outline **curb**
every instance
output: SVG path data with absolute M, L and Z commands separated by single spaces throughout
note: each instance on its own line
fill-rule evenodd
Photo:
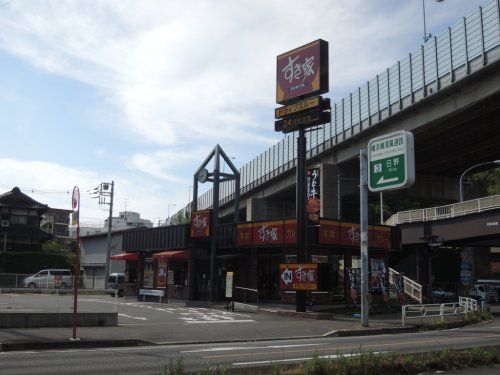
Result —
M 396 328 L 376 328 L 361 330 L 353 330 L 337 331 L 335 336 L 341 337 L 360 336 L 365 336 L 378 335 L 389 334 L 412 333 L 419 332 L 418 327 L 400 327 Z
M 69 349 L 101 348 L 116 347 L 127 347 L 153 345 L 152 343 L 137 339 L 107 340 L 77 340 L 71 342 L 69 338 L 68 341 L 55 341 L 33 342 L 5 343 L 0 343 L 0 352 L 14 351 L 35 350 Z
M 103 340 L 93 340 L 57 341 L 33 342 L 5 343 L 0 343 L 0 352 L 33 350 L 78 349 L 124 347 L 152 346 L 169 345 L 185 345 L 202 344 L 225 343 L 252 342 L 278 341 L 296 339 L 307 339 L 331 337 L 368 336 L 386 334 L 392 334 L 418 332 L 418 327 L 402 327 L 400 328 L 379 328 L 352 330 L 337 330 L 321 335 L 274 338 L 251 339 L 243 340 L 211 340 L 207 341 L 165 342 L 155 343 L 137 339 Z

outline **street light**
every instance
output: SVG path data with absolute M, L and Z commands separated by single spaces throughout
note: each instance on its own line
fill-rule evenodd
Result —
M 431 33 L 427 34 L 426 23 L 426 15 L 425 4 L 425 0 L 422 0 L 422 5 L 423 19 L 424 35 L 423 39 L 425 44 L 432 36 L 432 34 Z M 437 2 L 442 2 L 445 0 L 434 0 Z
M 174 207 L 177 205 L 174 203 L 168 203 L 167 207 L 168 215 L 167 219 L 168 221 L 168 225 L 170 225 L 170 208 L 171 206 Z
M 460 177 L 459 181 L 460 197 L 460 202 L 463 202 L 464 194 L 463 183 L 463 179 L 466 174 L 472 170 L 485 165 L 495 164 L 500 165 L 500 159 L 498 160 L 497 160 L 481 163 L 473 166 L 464 171 Z

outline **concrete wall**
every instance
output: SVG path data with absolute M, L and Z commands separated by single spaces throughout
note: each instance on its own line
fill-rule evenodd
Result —
M 73 323 L 73 313 L 0 313 L 0 328 L 32 328 L 55 327 L 72 327 Z M 108 313 L 78 313 L 77 325 L 80 327 L 103 327 L 116 326 L 118 322 L 118 315 L 115 311 Z

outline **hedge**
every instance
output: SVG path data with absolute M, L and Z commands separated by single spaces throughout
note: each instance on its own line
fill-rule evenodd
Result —
M 42 252 L 8 252 L 0 254 L 0 265 L 4 273 L 11 273 L 32 274 L 42 269 L 51 268 L 67 268 L 71 269 L 75 266 L 72 265 L 70 255 Z

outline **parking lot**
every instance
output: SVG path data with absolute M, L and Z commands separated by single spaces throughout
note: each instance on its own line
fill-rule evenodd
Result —
M 160 343 L 235 340 L 252 340 L 272 338 L 303 337 L 323 335 L 333 330 L 359 327 L 359 321 L 336 321 L 314 320 L 288 316 L 283 316 L 261 310 L 257 313 L 247 313 L 227 311 L 222 306 L 213 308 L 195 307 L 187 307 L 182 303 L 141 302 L 131 298 L 116 298 L 105 295 L 81 295 L 78 299 L 78 312 L 109 312 L 116 311 L 118 315 L 118 327 L 78 327 L 78 336 L 84 339 L 137 339 L 155 343 Z M 73 296 L 69 295 L 22 293 L 0 294 L 0 312 L 72 312 Z M 0 329 L 0 342 L 22 341 L 27 337 L 54 340 L 63 340 L 69 337 L 71 328 L 25 328 L 21 329 Z
M 117 312 L 120 325 L 137 324 L 141 322 L 149 324 L 167 324 L 242 323 L 256 322 L 251 315 L 222 310 L 199 307 L 186 307 L 181 303 L 169 303 L 143 302 L 132 299 L 116 298 L 105 295 L 83 295 L 78 297 L 78 312 Z M 0 312 L 73 312 L 73 294 L 18 294 L 12 293 L 0 295 Z

